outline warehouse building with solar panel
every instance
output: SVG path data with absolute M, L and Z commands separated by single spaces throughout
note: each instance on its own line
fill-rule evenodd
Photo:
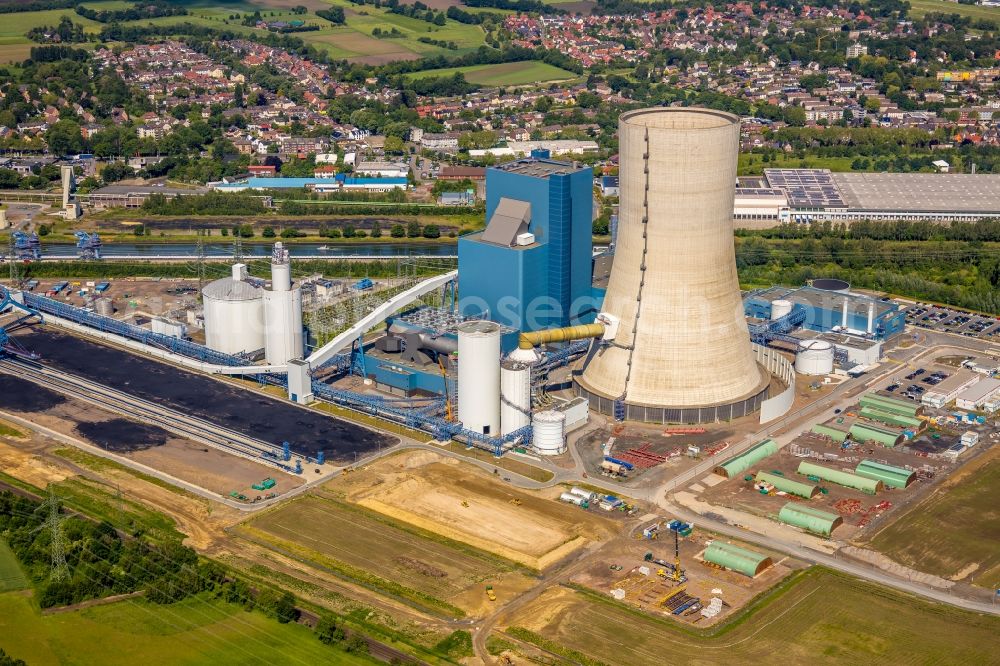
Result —
M 805 224 L 815 222 L 850 223 L 863 220 L 880 221 L 928 221 L 940 223 L 973 222 L 986 218 L 1000 218 L 1000 175 L 988 174 L 922 173 L 835 173 L 825 169 L 764 169 L 764 176 L 740 177 L 734 205 L 734 218 L 737 228 L 767 228 L 785 223 Z

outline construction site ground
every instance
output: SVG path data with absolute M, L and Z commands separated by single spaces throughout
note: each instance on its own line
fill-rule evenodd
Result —
M 724 451 L 727 443 L 737 441 L 753 428 L 735 422 L 728 424 L 717 424 L 705 426 L 705 433 L 671 434 L 676 430 L 689 428 L 688 426 L 667 426 L 632 423 L 624 424 L 609 424 L 583 434 L 575 444 L 588 474 L 599 477 L 602 473 L 601 464 L 605 457 L 604 448 L 610 439 L 614 438 L 609 457 L 625 460 L 629 450 L 645 450 L 656 456 L 666 457 L 666 461 L 647 468 L 637 466 L 623 479 L 627 483 L 651 483 L 679 473 L 697 464 L 701 458 L 694 458 L 688 455 L 688 447 L 693 445 L 702 448 L 702 457 L 714 450 Z M 700 429 L 701 425 L 690 428 Z
M 312 456 L 322 449 L 329 463 L 353 464 L 355 459 L 397 443 L 396 439 L 347 421 L 295 406 L 285 401 L 246 391 L 222 381 L 48 328 L 35 328 L 20 330 L 16 336 L 22 345 L 40 355 L 45 365 L 81 377 L 95 377 L 105 385 L 205 420 L 280 447 L 283 441 L 290 441 L 293 451 Z
M 486 614 L 490 604 L 485 591 L 486 585 L 492 585 L 498 597 L 510 598 L 530 587 L 534 581 L 526 570 L 507 560 L 427 532 L 353 504 L 337 499 L 327 491 L 300 498 L 257 516 L 236 528 L 234 534 L 298 559 L 316 568 L 335 572 L 346 578 L 407 601 L 430 612 L 448 616 L 453 613 L 479 615 Z
M 93 286 L 88 287 L 86 282 L 101 282 L 101 280 L 70 280 L 71 286 L 54 298 L 59 301 L 79 307 L 87 306 L 94 296 L 110 299 L 115 309 L 114 315 L 115 319 L 123 319 L 133 315 L 141 316 L 146 315 L 167 316 L 186 323 L 185 311 L 197 307 L 198 280 L 178 278 L 145 279 L 141 278 L 122 278 L 109 280 L 111 286 L 101 294 L 95 294 Z M 67 280 L 47 278 L 39 280 L 39 285 L 31 291 L 42 296 L 55 285 Z M 222 268 L 228 275 L 229 267 L 218 265 L 214 267 L 210 265 L 207 269 L 222 273 Z M 78 293 L 82 289 L 86 289 L 88 293 L 82 296 Z
M 602 594 L 578 587 L 554 586 L 529 603 L 502 617 L 499 626 L 511 640 L 545 649 L 570 663 L 602 663 L 618 666 L 659 663 L 682 664 L 746 663 L 773 659 L 777 654 L 784 663 L 925 663 L 929 660 L 945 663 L 996 663 L 995 646 L 1000 620 L 933 604 L 816 567 L 796 573 L 713 627 L 684 626 L 674 620 L 651 615 Z
M 853 472 L 855 466 L 863 459 L 877 457 L 853 452 L 840 452 L 838 460 L 819 460 L 792 455 L 789 447 L 783 447 L 779 452 L 760 461 L 751 468 L 729 480 L 717 475 L 722 481 L 710 486 L 701 482 L 691 487 L 699 499 L 714 505 L 728 507 L 775 520 L 782 507 L 789 502 L 803 503 L 820 510 L 843 516 L 843 525 L 834 530 L 832 537 L 844 541 L 854 538 L 864 526 L 872 527 L 887 522 L 889 512 L 908 503 L 927 481 L 916 481 L 905 489 L 886 488 L 875 495 L 871 495 L 827 481 L 810 481 L 807 476 L 798 474 L 797 470 L 801 462 L 808 461 L 833 469 Z M 745 480 L 745 476 L 754 476 L 760 471 L 776 473 L 787 479 L 827 489 L 827 494 L 821 492 L 810 500 L 777 491 L 766 495 L 754 489 L 754 482 Z M 822 438 L 800 437 L 796 441 L 808 446 L 814 451 L 820 450 L 815 442 Z M 891 506 L 878 506 L 884 502 L 890 502 Z
M 518 489 L 475 467 L 428 451 L 405 451 L 379 460 L 360 471 L 329 481 L 325 488 L 367 508 L 418 527 L 496 554 L 535 569 L 544 569 L 589 543 L 606 539 L 616 530 L 615 523 L 595 512 L 558 501 L 562 488 L 555 487 L 539 491 L 530 491 Z
M 131 420 L 81 400 L 63 395 L 16 377 L 0 373 L 0 410 L 23 417 L 47 429 L 106 451 L 129 458 L 168 475 L 221 495 L 237 491 L 252 499 L 259 493 L 250 486 L 268 477 L 276 479 L 279 483 L 270 492 L 283 493 L 302 484 L 303 478 L 288 474 L 270 465 L 262 464 L 174 434 L 158 427 Z
M 670 618 L 675 621 L 700 627 L 713 625 L 726 619 L 756 596 L 782 580 L 791 570 L 802 568 L 802 564 L 778 554 L 765 551 L 759 547 L 736 544 L 770 556 L 774 564 L 755 578 L 709 566 L 701 555 L 715 536 L 697 530 L 689 536 L 679 538 L 681 569 L 687 580 L 678 584 L 672 579 L 672 569 L 644 559 L 648 552 L 655 558 L 672 564 L 674 560 L 674 541 L 672 532 L 663 529 L 657 539 L 644 539 L 640 529 L 631 540 L 618 540 L 601 550 L 599 557 L 591 558 L 586 569 L 573 577 L 571 582 L 593 590 L 596 594 L 609 595 L 613 589 L 622 589 L 626 595 L 623 602 L 654 615 Z M 689 614 L 673 615 L 664 605 L 664 600 L 685 595 L 699 599 L 706 607 L 714 596 L 724 601 L 722 611 L 713 618 L 704 617 L 699 610 Z M 649 574 L 641 572 L 640 567 L 647 567 Z M 736 543 L 728 539 L 722 540 L 731 543 Z

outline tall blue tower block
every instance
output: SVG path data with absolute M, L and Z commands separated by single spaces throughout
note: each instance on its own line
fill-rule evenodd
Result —
M 530 157 L 488 169 L 486 173 L 486 230 L 462 236 L 459 241 L 459 308 L 464 315 L 483 316 L 514 329 L 529 331 L 593 321 L 597 312 L 591 289 L 592 263 L 593 177 L 590 167 L 548 159 L 547 155 L 534 154 Z

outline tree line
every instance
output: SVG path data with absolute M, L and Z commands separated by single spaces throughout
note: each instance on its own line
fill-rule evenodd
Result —
M 36 599 L 42 608 L 64 606 L 88 600 L 141 591 L 148 602 L 162 605 L 175 603 L 196 595 L 206 596 L 239 606 L 248 611 L 257 610 L 280 623 L 296 622 L 301 614 L 295 596 L 289 592 L 268 587 L 255 588 L 217 563 L 201 559 L 195 551 L 175 540 L 154 542 L 142 534 L 122 534 L 108 521 L 93 521 L 77 515 L 63 515 L 58 528 L 59 537 L 45 523 L 52 515 L 50 507 L 37 500 L 2 490 L 0 494 L 0 532 L 37 591 Z M 313 629 L 316 640 L 351 653 L 368 653 L 368 643 L 361 634 L 346 631 L 340 618 L 324 612 Z M 53 576 L 53 538 L 60 538 L 67 568 L 65 576 Z M 0 659 L 12 664 L 17 663 L 0 650 Z M 63 511 L 56 507 L 56 516 Z
M 766 287 L 773 284 L 800 285 L 813 278 L 828 277 L 844 279 L 856 286 L 993 314 L 1000 314 L 1000 245 L 975 242 L 937 240 L 919 241 L 900 241 L 834 237 L 783 239 L 754 235 L 737 237 L 736 258 L 741 284 Z

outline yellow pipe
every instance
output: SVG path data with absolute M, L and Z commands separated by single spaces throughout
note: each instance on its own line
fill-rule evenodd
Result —
M 522 332 L 519 337 L 519 349 L 532 349 L 543 344 L 553 342 L 560 342 L 604 336 L 605 328 L 604 324 L 595 323 L 589 324 L 549 329 L 527 333 Z

